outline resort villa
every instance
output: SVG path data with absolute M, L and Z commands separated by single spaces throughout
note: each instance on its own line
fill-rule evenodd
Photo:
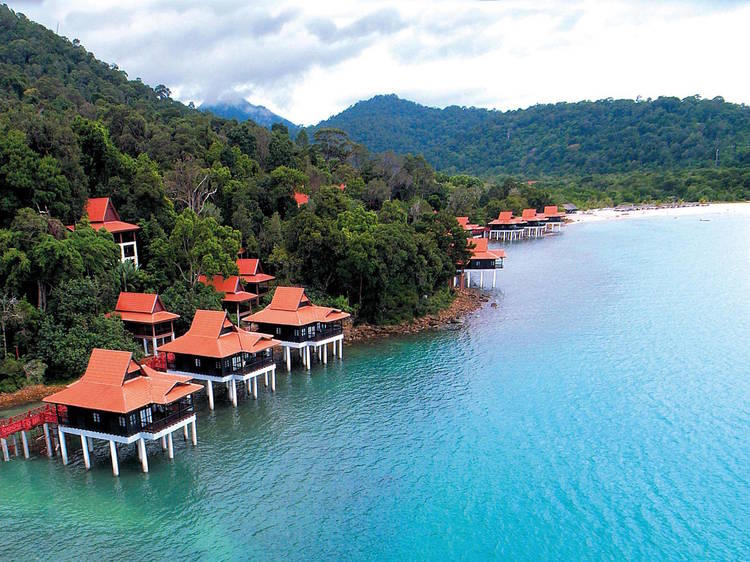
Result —
M 544 215 L 548 221 L 547 225 L 549 231 L 554 232 L 556 229 L 559 233 L 563 224 L 563 218 L 566 214 L 564 212 L 560 212 L 556 205 L 550 206 L 544 206 Z
M 112 234 L 120 249 L 120 258 L 122 262 L 132 261 L 135 266 L 139 266 L 136 239 L 136 233 L 141 227 L 121 220 L 109 197 L 87 199 L 85 213 L 92 227 L 96 230 L 104 229 Z M 72 230 L 75 226 L 67 226 Z
M 512 211 L 501 211 L 499 216 L 488 224 L 490 240 L 511 241 L 519 240 L 523 237 L 525 222 L 521 217 L 513 217 Z
M 114 311 L 109 315 L 116 315 L 121 318 L 126 328 L 137 340 L 142 340 L 145 355 L 155 355 L 158 347 L 168 341 L 174 340 L 175 336 L 173 322 L 180 316 L 167 311 L 161 301 L 160 297 L 156 294 L 121 292 Z
M 210 409 L 214 409 L 213 383 L 223 383 L 227 385 L 229 396 L 234 406 L 237 407 L 237 382 L 244 383 L 250 395 L 250 385 L 248 381 L 252 381 L 252 396 L 258 398 L 257 378 L 263 375 L 267 386 L 269 374 L 271 378 L 271 391 L 275 390 L 275 365 L 273 357 L 273 348 L 281 343 L 269 335 L 247 331 L 232 324 L 225 311 L 197 310 L 190 328 L 186 334 L 159 347 L 159 352 L 167 354 L 167 372 L 187 376 L 193 379 L 205 381 Z
M 465 231 L 473 238 L 483 238 L 486 231 L 485 227 L 477 224 L 469 224 L 469 217 L 456 217 L 456 219 L 463 229 Z
M 224 294 L 222 301 L 225 310 L 229 313 L 236 313 L 238 323 L 243 316 L 250 314 L 252 302 L 259 297 L 256 293 L 248 292 L 243 289 L 241 276 L 233 275 L 226 278 L 220 275 L 216 275 L 209 277 L 201 275 L 198 280 L 205 285 L 213 286 L 216 291 Z
M 538 237 L 543 235 L 547 229 L 547 225 L 548 221 L 546 216 L 543 214 L 537 214 L 536 209 L 524 209 L 522 213 L 522 218 L 526 223 L 524 226 L 524 232 L 526 237 Z
M 501 249 L 491 250 L 488 247 L 488 239 L 483 238 L 481 239 L 468 239 L 467 243 L 471 253 L 468 262 L 464 268 L 464 274 L 466 278 L 466 286 L 471 288 L 472 276 L 472 272 L 476 280 L 478 274 L 480 288 L 483 288 L 484 278 L 484 274 L 492 272 L 492 288 L 495 288 L 496 282 L 496 271 L 503 267 L 504 261 L 506 255 L 505 251 Z
M 268 283 L 276 279 L 274 276 L 264 273 L 259 259 L 237 259 L 236 262 L 240 277 L 249 291 L 259 296 L 261 296 L 268 292 Z
M 294 191 L 293 196 L 294 199 L 297 205 L 297 207 L 301 207 L 303 205 L 307 204 L 309 201 L 309 197 L 307 194 L 300 192 Z
M 342 322 L 349 314 L 337 309 L 312 304 L 306 295 L 304 288 L 292 287 L 277 287 L 271 302 L 265 309 L 246 317 L 244 321 L 258 326 L 258 330 L 272 334 L 280 341 L 284 349 L 284 354 L 287 370 L 291 371 L 291 349 L 298 349 L 304 366 L 311 369 L 311 358 L 310 347 L 316 352 L 323 363 L 327 363 L 328 343 L 332 344 L 332 352 L 335 356 L 338 349 L 338 357 L 342 358 L 343 331 Z
M 64 464 L 69 464 L 65 434 L 80 436 L 84 462 L 87 469 L 91 466 L 90 454 L 93 450 L 93 439 L 108 440 L 110 451 L 113 473 L 119 475 L 117 444 L 136 443 L 143 472 L 149 472 L 145 441 L 161 439 L 163 449 L 167 449 L 170 460 L 174 455 L 172 433 L 182 428 L 186 440 L 189 433 L 188 427 L 192 427 L 192 444 L 197 445 L 197 438 L 193 394 L 201 390 L 201 386 L 190 383 L 189 377 L 165 374 L 133 360 L 131 352 L 93 349 L 84 376 L 63 390 L 45 398 L 44 402 L 54 404 L 56 409 L 61 456 Z

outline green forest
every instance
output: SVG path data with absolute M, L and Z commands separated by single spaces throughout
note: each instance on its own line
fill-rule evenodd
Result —
M 714 101 L 728 121 L 717 138 L 725 139 L 738 130 L 736 149 L 722 152 L 722 165 L 675 168 L 634 164 L 624 170 L 578 175 L 547 173 L 528 183 L 531 168 L 517 161 L 512 172 L 478 177 L 450 171 L 479 169 L 452 164 L 437 172 L 414 147 L 403 150 L 403 138 L 394 130 L 392 149 L 371 151 L 338 128 L 326 127 L 300 131 L 293 139 L 281 123 L 269 129 L 248 121 L 227 120 L 173 100 L 166 85 L 148 86 L 116 66 L 98 60 L 77 41 L 64 38 L 1 5 L 0 10 L 0 327 L 2 334 L 0 393 L 28 384 L 69 379 L 81 375 L 92 347 L 138 350 L 118 318 L 109 316 L 120 290 L 158 292 L 167 308 L 181 315 L 178 331 L 185 331 L 196 309 L 220 309 L 222 295 L 196 281 L 199 275 L 235 274 L 238 251 L 257 257 L 279 283 L 306 286 L 312 301 L 349 310 L 358 322 L 395 323 L 437 310 L 451 303 L 450 283 L 457 262 L 466 259 L 466 238 L 454 217 L 466 215 L 479 222 L 495 217 L 499 211 L 573 202 L 582 206 L 661 200 L 734 199 L 750 197 L 747 151 L 746 109 Z M 110 197 L 123 220 L 138 224 L 139 269 L 121 261 L 112 234 L 89 227 L 83 211 L 87 197 Z M 298 208 L 293 197 L 295 190 L 310 195 L 309 203 Z M 610 139 L 602 151 L 620 146 Z M 476 128 L 466 126 L 465 135 L 478 134 Z
M 543 182 L 581 205 L 596 205 L 599 201 L 634 202 L 643 200 L 690 199 L 730 200 L 747 199 L 750 188 L 747 171 L 750 166 L 750 108 L 715 99 L 661 97 L 654 100 L 607 100 L 537 105 L 524 110 L 502 111 L 452 106 L 442 109 L 426 107 L 388 94 L 360 102 L 316 126 L 341 128 L 354 140 L 377 152 L 391 150 L 406 154 L 421 154 L 438 170 L 448 174 L 469 173 L 495 179 L 510 175 L 527 180 Z

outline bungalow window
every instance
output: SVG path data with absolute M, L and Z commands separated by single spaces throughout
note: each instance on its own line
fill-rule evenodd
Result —
M 238 370 L 242 368 L 242 355 L 232 356 L 232 367 L 234 371 Z
M 125 428 L 126 426 L 126 420 L 125 416 L 119 416 L 118 421 L 120 427 Z
M 134 412 L 133 414 L 130 414 L 130 423 L 131 427 L 135 427 L 135 426 L 137 422 L 137 416 Z
M 281 327 L 276 327 L 276 335 L 281 335 L 282 329 Z
M 306 330 L 307 332 L 306 328 L 302 328 L 302 336 L 305 337 L 306 335 Z
M 146 408 L 140 411 L 141 426 L 144 427 L 148 425 L 152 422 L 152 413 L 150 408 Z
M 93 419 L 94 423 L 101 423 L 101 419 L 100 414 L 101 413 L 95 412 L 93 414 Z
M 201 362 L 200 358 L 195 358 L 195 365 L 196 367 L 200 367 L 201 366 Z

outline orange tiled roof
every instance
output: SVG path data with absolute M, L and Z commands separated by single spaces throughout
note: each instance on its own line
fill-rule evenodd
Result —
M 294 197 L 295 201 L 296 202 L 298 207 L 309 202 L 309 196 L 306 194 L 299 192 L 295 191 L 294 193 Z
M 522 213 L 522 218 L 527 221 L 543 221 L 548 219 L 544 214 L 537 214 L 536 209 L 524 209 Z
M 256 259 L 237 259 L 236 263 L 239 271 L 239 275 L 243 281 L 251 283 L 259 283 L 271 281 L 275 279 L 275 277 L 262 272 L 259 259 L 255 258 Z
M 45 402 L 88 409 L 118 413 L 127 413 L 152 404 L 168 404 L 201 390 L 202 386 L 190 383 L 190 377 L 159 372 L 132 359 L 131 352 L 99 349 L 93 349 L 86 371 L 80 379 L 61 391 L 45 398 Z
M 265 309 L 244 318 L 244 321 L 257 323 L 296 326 L 304 326 L 316 322 L 329 322 L 342 320 L 350 316 L 349 314 L 337 309 L 314 305 L 309 300 L 304 292 L 304 288 L 294 287 L 277 287 L 271 302 Z
M 209 278 L 204 275 L 200 275 L 199 280 L 202 284 L 213 286 L 216 291 L 226 294 L 223 299 L 224 302 L 246 302 L 257 297 L 255 293 L 244 291 L 241 284 L 240 276 L 234 275 L 225 278 L 220 275 L 216 275 Z
M 113 313 L 118 315 L 125 321 L 147 324 L 155 324 L 172 320 L 179 318 L 179 315 L 166 311 L 162 303 L 160 298 L 157 294 L 121 292 Z
M 232 324 L 224 311 L 197 310 L 190 328 L 186 334 L 159 347 L 158 352 L 178 353 L 205 357 L 218 358 L 230 357 L 241 352 L 256 353 L 280 344 L 279 340 L 274 340 L 271 335 L 247 331 Z
M 108 197 L 102 197 L 98 198 L 88 198 L 84 214 L 88 217 L 91 227 L 98 231 L 103 228 L 111 233 L 115 233 L 135 231 L 139 230 L 140 226 L 129 223 L 120 220 L 119 215 Z M 68 229 L 73 230 L 75 226 L 67 226 Z
M 485 260 L 492 260 L 506 257 L 504 250 L 489 250 L 488 245 L 488 241 L 485 237 L 480 239 L 470 239 L 466 241 L 471 253 L 470 259 Z
M 556 217 L 561 217 L 565 214 L 559 211 L 558 206 L 555 205 L 551 206 L 544 206 L 544 216 L 549 218 L 553 217 L 558 218 Z

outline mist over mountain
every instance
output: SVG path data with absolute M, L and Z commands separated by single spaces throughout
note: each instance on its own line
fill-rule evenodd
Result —
M 198 108 L 202 111 L 209 111 L 215 115 L 229 119 L 235 119 L 241 122 L 249 119 L 260 125 L 269 128 L 276 123 L 280 123 L 286 126 L 289 131 L 293 136 L 300 130 L 299 126 L 284 118 L 274 113 L 262 105 L 255 105 L 250 103 L 243 99 L 239 99 L 234 101 L 219 101 L 202 105 Z

